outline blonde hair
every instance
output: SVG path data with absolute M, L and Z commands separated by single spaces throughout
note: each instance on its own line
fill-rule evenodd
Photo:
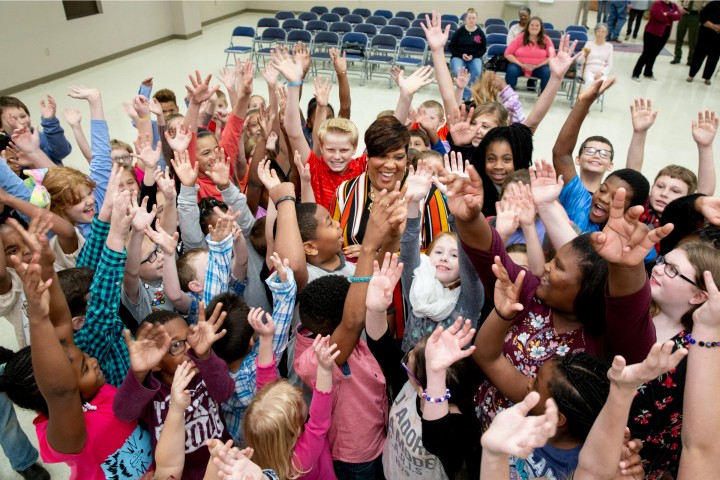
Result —
M 434 100 L 428 100 L 420 104 L 419 108 L 430 109 L 435 109 L 438 111 L 440 119 L 445 117 L 445 112 L 442 104 Z
M 340 118 L 326 119 L 319 127 L 318 136 L 321 143 L 323 143 L 328 134 L 331 133 L 350 135 L 350 140 L 353 146 L 357 147 L 359 135 L 358 130 L 354 123 L 348 119 Z
M 127 151 L 127 152 L 132 154 L 133 150 L 132 146 L 127 143 L 117 139 L 111 139 L 110 141 L 110 145 L 111 149 L 121 149 Z
M 88 176 L 77 170 L 69 167 L 57 167 L 48 170 L 43 180 L 42 185 L 46 188 L 51 199 L 50 210 L 54 213 L 63 218 L 69 220 L 65 210 L 79 203 L 89 193 L 84 193 L 85 189 L 92 193 L 96 187 L 96 183 Z
M 273 469 L 280 479 L 296 479 L 307 473 L 294 454 L 294 448 L 302 432 L 308 413 L 308 408 L 303 398 L 301 390 L 289 384 L 286 380 L 280 379 L 264 386 L 256 395 L 247 410 L 243 422 L 243 432 L 246 445 L 254 449 L 253 461 L 263 469 Z
M 244 143 L 244 148 L 246 159 L 252 159 L 251 154 L 256 147 L 258 142 L 258 136 L 246 136 Z
M 687 195 L 695 193 L 697 189 L 698 180 L 696 174 L 687 168 L 677 165 L 669 165 L 659 171 L 653 183 L 657 182 L 658 178 L 661 176 L 668 176 L 668 177 L 680 180 L 685 183 L 688 187 Z
M 498 126 L 507 126 L 509 117 L 508 112 L 502 104 L 498 102 L 485 102 L 476 106 L 474 112 L 472 119 L 473 121 L 482 115 L 489 114 L 495 115 Z
M 480 105 L 489 102 L 498 102 L 498 98 L 501 90 L 495 85 L 494 78 L 495 72 L 485 72 L 470 86 L 470 91 L 475 105 Z

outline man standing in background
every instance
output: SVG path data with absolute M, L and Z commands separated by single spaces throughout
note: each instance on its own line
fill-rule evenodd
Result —
M 627 14 L 628 0 L 614 0 L 609 2 L 607 7 L 609 10 L 609 15 L 607 23 L 608 25 L 608 41 L 612 42 L 623 43 L 620 39 L 621 32 L 627 18 Z
M 687 66 L 691 65 L 700 25 L 699 18 L 699 11 L 703 8 L 704 1 L 699 1 L 685 0 L 681 3 L 687 12 L 682 15 L 677 27 L 674 57 L 670 64 L 680 64 L 682 56 L 682 47 L 686 34 L 689 34 L 688 44 L 689 54 L 688 52 Z

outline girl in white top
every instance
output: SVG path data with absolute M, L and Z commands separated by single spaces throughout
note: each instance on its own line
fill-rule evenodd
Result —
M 603 23 L 598 23 L 594 29 L 595 37 L 593 41 L 588 41 L 583 49 L 585 53 L 579 60 L 580 67 L 582 74 L 585 88 L 591 85 L 598 79 L 607 79 L 612 69 L 613 61 L 613 46 L 605 40 L 608 32 L 607 25 Z

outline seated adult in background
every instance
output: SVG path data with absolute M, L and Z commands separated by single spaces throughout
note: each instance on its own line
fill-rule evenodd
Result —
M 477 25 L 477 13 L 473 8 L 467 9 L 465 23 L 456 30 L 450 41 L 451 58 L 450 63 L 452 71 L 456 76 L 463 66 L 470 72 L 470 79 L 467 85 L 471 85 L 482 75 L 483 65 L 482 57 L 486 50 L 486 39 L 485 34 L 481 28 Z M 467 100 L 471 98 L 470 90 L 466 87 L 463 93 L 463 99 Z
M 582 78 L 585 86 L 590 86 L 597 80 L 607 80 L 613 65 L 613 46 L 605 40 L 608 32 L 607 26 L 603 23 L 599 23 L 594 27 L 595 39 L 587 42 L 583 51 L 584 55 L 580 57 L 579 61 L 582 65 Z
M 515 38 L 506 48 L 505 55 L 509 63 L 505 78 L 508 85 L 515 89 L 518 77 L 522 75 L 526 77 L 535 77 L 541 80 L 541 89 L 545 89 L 550 77 L 549 61 L 554 55 L 555 50 L 551 39 L 546 35 L 542 21 L 539 17 L 532 17 L 522 35 Z
M 525 30 L 529 22 L 531 14 L 531 10 L 528 6 L 524 6 L 519 9 L 518 13 L 519 23 L 516 24 L 510 27 L 508 32 L 507 41 L 509 43 L 513 41 L 516 37 L 522 34 Z

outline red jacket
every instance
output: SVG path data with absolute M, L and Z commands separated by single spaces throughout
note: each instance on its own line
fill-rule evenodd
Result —
M 661 37 L 665 35 L 666 31 L 672 28 L 672 23 L 681 19 L 682 14 L 677 5 L 672 3 L 661 0 L 657 0 L 653 4 L 650 10 L 649 20 L 647 25 L 645 31 L 656 36 Z

